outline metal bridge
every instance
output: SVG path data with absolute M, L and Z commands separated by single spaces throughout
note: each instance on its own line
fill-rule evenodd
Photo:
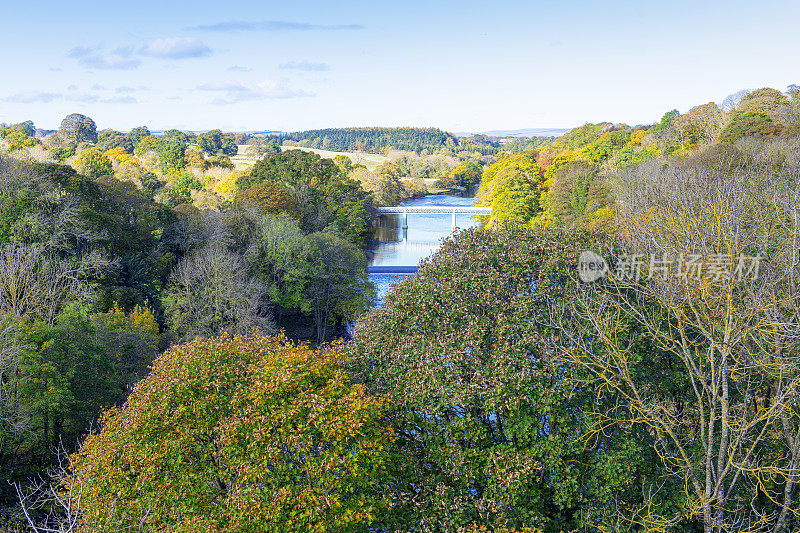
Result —
M 408 214 L 451 214 L 452 228 L 456 227 L 456 214 L 487 215 L 491 215 L 491 208 L 487 207 L 461 206 L 409 206 L 387 207 L 384 206 L 376 208 L 379 215 L 394 214 L 402 215 L 402 229 L 408 229 Z

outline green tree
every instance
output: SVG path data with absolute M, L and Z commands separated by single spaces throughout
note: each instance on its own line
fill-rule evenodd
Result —
M 567 531 L 604 526 L 627 527 L 617 520 L 644 503 L 642 487 L 656 489 L 661 482 L 656 455 L 649 451 L 647 434 L 627 432 L 622 426 L 611 426 L 587 439 L 586 412 L 603 412 L 614 405 L 614 399 L 580 385 L 581 369 L 558 358 L 551 347 L 563 339 L 554 338 L 548 320 L 563 305 L 579 253 L 601 235 L 574 231 L 530 230 L 518 225 L 500 225 L 494 230 L 469 229 L 446 241 L 434 256 L 424 261 L 418 273 L 395 286 L 381 307 L 359 320 L 351 345 L 351 371 L 370 391 L 387 396 L 393 409 L 387 414 L 397 434 L 391 471 L 390 499 L 395 503 L 387 520 L 379 526 L 389 530 L 412 528 L 423 531 L 458 531 L 475 523 L 488 529 L 534 527 L 549 531 Z M 670 502 L 682 485 L 657 493 L 650 511 L 657 512 Z
M 66 146 L 55 146 L 49 150 L 51 157 L 57 161 L 62 162 L 75 154 L 74 150 L 70 147 Z
M 467 161 L 454 168 L 447 178 L 443 179 L 444 183 L 449 187 L 457 187 L 465 189 L 468 191 L 476 188 L 479 186 L 483 170 L 480 165 L 472 161 Z
M 264 283 L 270 300 L 278 305 L 277 316 L 279 327 L 281 321 L 282 309 L 300 310 L 306 302 L 305 292 L 306 284 L 312 274 L 311 253 L 311 244 L 296 220 L 286 215 L 280 216 L 266 215 L 258 219 L 256 231 L 251 240 L 246 256 L 250 268 L 254 275 Z
M 326 232 L 312 233 L 308 238 L 311 245 L 309 261 L 311 268 L 311 276 L 307 279 L 302 309 L 314 316 L 318 341 L 326 340 L 331 322 L 335 322 L 336 328 L 341 328 L 344 321 L 353 321 L 369 307 L 374 297 L 374 289 L 368 279 L 366 257 L 359 248 L 343 239 Z
M 134 147 L 138 146 L 140 142 L 143 138 L 152 136 L 150 130 L 145 126 L 142 126 L 131 129 L 126 135 L 130 140 Z
M 96 331 L 85 309 L 71 308 L 64 312 L 52 326 L 39 322 L 30 323 L 23 327 L 20 339 L 22 345 L 27 346 L 20 358 L 18 381 L 21 407 L 29 413 L 39 447 L 34 452 L 40 459 L 49 460 L 50 449 L 57 447 L 63 441 L 68 446 L 84 433 L 103 408 L 108 408 L 123 398 L 124 390 L 120 370 L 116 362 L 96 340 Z
M 320 531 L 368 533 L 372 522 L 382 514 L 387 502 L 375 489 L 383 477 L 383 463 L 391 442 L 391 433 L 382 420 L 385 400 L 366 394 L 361 386 L 350 384 L 339 363 L 341 356 L 337 349 L 313 350 L 306 345 L 295 345 L 281 338 L 224 336 L 213 339 L 200 339 L 171 349 L 157 359 L 149 376 L 139 383 L 123 406 L 105 414 L 101 432 L 90 435 L 74 459 L 74 478 L 84 486 L 82 501 L 84 527 L 123 530 L 145 523 L 151 528 L 162 530 L 235 532 L 239 531 L 294 532 Z
M 127 154 L 133 154 L 136 144 L 132 141 L 131 137 L 126 136 L 117 131 L 111 130 L 103 130 L 98 135 L 98 144 L 101 144 L 105 150 L 111 150 L 117 148 L 122 148 Z
M 113 174 L 113 168 L 110 160 L 96 148 L 91 148 L 81 151 L 74 163 L 77 171 L 89 177 L 95 178 L 100 176 Z
M 238 148 L 231 137 L 222 133 L 219 129 L 208 131 L 198 136 L 196 140 L 198 148 L 210 156 L 223 155 L 232 156 L 238 154 Z
M 90 118 L 81 114 L 74 113 L 69 115 L 63 119 L 58 131 L 59 136 L 74 146 L 82 142 L 88 142 L 93 143 L 97 141 L 97 130 L 95 122 Z
M 255 209 L 261 214 L 276 214 L 285 213 L 295 218 L 300 219 L 300 208 L 296 200 L 291 196 L 281 187 L 271 182 L 262 182 L 254 185 L 244 191 L 240 191 L 236 196 L 234 202 L 238 205 L 247 209 Z
M 158 143 L 156 147 L 162 171 L 166 173 L 172 170 L 182 170 L 186 164 L 185 158 L 186 144 L 178 140 L 166 140 Z
M 157 148 L 160 144 L 160 140 L 156 137 L 151 135 L 147 135 L 140 138 L 135 145 L 134 153 L 137 155 L 142 155 L 148 152 L 157 150 Z

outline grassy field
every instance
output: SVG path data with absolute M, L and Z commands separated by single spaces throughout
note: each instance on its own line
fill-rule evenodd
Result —
M 305 147 L 281 146 L 281 151 L 292 150 L 301 150 L 315 153 L 324 158 L 331 159 L 338 155 L 344 155 L 350 158 L 353 163 L 364 165 L 368 170 L 372 171 L 385 162 L 398 159 L 404 155 L 411 157 L 412 159 L 420 157 L 413 152 L 393 151 L 388 155 L 378 154 L 374 154 L 363 152 L 337 152 L 319 149 Z M 239 145 L 239 154 L 230 158 L 233 163 L 234 163 L 236 170 L 248 170 L 256 163 L 256 159 L 244 155 L 248 145 Z M 445 192 L 445 190 L 434 188 L 435 178 L 428 178 L 423 180 L 429 192 L 435 194 Z
M 389 159 L 387 156 L 380 154 L 373 154 L 362 152 L 338 152 L 302 147 L 282 146 L 280 150 L 300 150 L 317 153 L 320 157 L 331 159 L 338 155 L 344 155 L 350 158 L 354 164 L 362 164 L 370 170 L 373 170 Z M 247 145 L 239 145 L 239 154 L 231 158 L 237 170 L 245 170 L 255 164 L 256 160 L 244 155 Z

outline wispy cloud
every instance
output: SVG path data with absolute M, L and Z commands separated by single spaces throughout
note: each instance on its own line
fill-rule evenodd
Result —
M 325 63 L 315 63 L 304 60 L 299 62 L 295 61 L 290 61 L 279 65 L 280 69 L 296 70 L 305 71 L 326 71 L 330 70 L 330 66 Z
M 106 90 L 106 87 L 103 86 L 99 84 L 95 83 L 92 87 L 92 90 L 100 90 L 98 91 Z
M 35 103 L 47 103 L 62 98 L 61 93 L 37 92 L 26 92 L 14 94 L 3 99 L 3 101 L 11 103 L 22 103 L 26 104 Z
M 140 55 L 164 59 L 181 59 L 207 57 L 213 53 L 211 49 L 198 39 L 192 38 L 172 37 L 151 40 L 143 47 L 139 51 Z
M 69 94 L 42 92 L 27 92 L 20 93 L 4 98 L 3 101 L 11 103 L 21 103 L 25 104 L 42 103 L 46 103 L 63 99 L 70 102 L 89 104 L 128 104 L 137 103 L 136 99 L 130 96 L 125 96 L 106 98 L 102 98 L 96 94 L 84 93 L 67 93 Z
M 131 96 L 121 96 L 119 97 L 113 97 L 100 100 L 100 103 L 111 104 L 133 104 L 137 103 L 137 99 Z
M 104 70 L 127 70 L 137 68 L 141 63 L 141 61 L 133 57 L 133 49 L 129 47 L 119 47 L 107 53 L 101 46 L 91 47 L 85 47 L 79 46 L 72 49 L 69 54 L 69 57 L 77 59 L 80 64 L 90 68 Z
M 281 21 L 239 21 L 227 21 L 204 25 L 199 25 L 186 28 L 188 30 L 216 32 L 266 31 L 269 32 L 292 31 L 328 31 L 351 30 L 360 30 L 365 28 L 360 24 L 342 24 L 328 25 L 299 22 Z
M 137 90 L 133 87 L 127 86 L 120 86 L 115 89 L 116 94 L 117 93 L 131 93 L 136 91 Z
M 198 86 L 197 90 L 222 94 L 210 102 L 216 105 L 225 105 L 243 102 L 273 99 L 285 99 L 314 97 L 316 94 L 300 89 L 295 89 L 290 86 L 287 80 L 269 80 L 256 84 L 224 83 L 211 83 Z
M 86 93 L 73 93 L 66 96 L 67 101 L 82 103 L 96 103 L 100 100 L 100 96 Z
M 227 71 L 240 72 L 250 72 L 252 69 L 245 67 L 237 65 L 232 65 L 234 66 L 231 66 L 226 69 Z

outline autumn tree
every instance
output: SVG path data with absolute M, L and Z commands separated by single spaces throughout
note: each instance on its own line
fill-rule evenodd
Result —
M 284 338 L 224 336 L 212 339 L 197 339 L 186 345 L 174 347 L 156 359 L 150 374 L 136 386 L 123 406 L 106 412 L 101 431 L 91 434 L 73 459 L 73 471 L 66 485 L 80 484 L 84 527 L 121 530 L 145 524 L 150 528 L 188 531 L 367 532 L 389 503 L 379 491 L 392 434 L 381 418 L 387 406 L 385 399 L 367 394 L 362 386 L 351 384 L 340 366 L 341 350 L 337 347 L 312 350 L 306 345 L 295 345 Z
M 466 161 L 453 169 L 447 177 L 441 180 L 445 186 L 462 188 L 468 191 L 477 188 L 480 184 L 483 169 L 480 165 L 472 161 Z
M 582 286 L 570 297 L 577 322 L 564 349 L 594 377 L 588 385 L 613 392 L 621 399 L 617 409 L 597 414 L 598 424 L 625 421 L 648 430 L 666 471 L 685 486 L 687 504 L 683 511 L 701 522 L 706 532 L 741 531 L 790 531 L 798 528 L 798 468 L 800 464 L 800 376 L 797 359 L 800 354 L 798 244 L 797 168 L 769 160 L 758 162 L 735 152 L 725 157 L 691 160 L 670 166 L 651 165 L 640 168 L 620 191 L 622 233 L 625 237 L 625 255 L 618 255 L 610 267 L 619 274 L 599 284 Z M 661 515 L 660 527 L 667 527 L 677 515 Z M 648 372 L 636 368 L 647 360 Z
M 626 529 L 621 517 L 647 506 L 645 492 L 653 490 L 652 510 L 664 511 L 674 503 L 680 483 L 656 490 L 662 484 L 646 435 L 611 424 L 600 432 L 589 432 L 584 413 L 607 411 L 616 401 L 599 390 L 582 387 L 580 366 L 567 364 L 550 346 L 559 340 L 547 323 L 551 314 L 566 304 L 565 298 L 579 252 L 600 236 L 585 231 L 531 230 L 518 225 L 497 224 L 494 230 L 469 229 L 444 242 L 439 252 L 424 260 L 416 274 L 397 284 L 381 306 L 359 321 L 350 348 L 352 373 L 372 391 L 388 397 L 391 407 L 388 416 L 397 435 L 391 470 L 390 496 L 394 504 L 381 528 L 433 532 L 466 531 L 471 524 L 489 529 L 533 527 L 555 532 L 597 527 Z
M 126 136 L 131 142 L 134 147 L 138 146 L 141 140 L 146 137 L 152 136 L 150 130 L 145 126 L 140 126 L 130 130 L 126 135 Z
M 263 182 L 252 186 L 246 190 L 238 193 L 235 198 L 235 203 L 247 209 L 254 209 L 262 214 L 274 214 L 285 213 L 295 218 L 300 218 L 300 209 L 297 201 L 282 188 L 275 184 L 270 182 Z
M 715 140 L 721 131 L 724 124 L 724 117 L 722 112 L 715 103 L 710 102 L 706 104 L 692 108 L 688 113 L 676 117 L 674 124 L 679 130 L 684 140 L 693 146 L 701 143 L 707 144 Z
M 111 162 L 108 157 L 95 148 L 89 148 L 79 153 L 75 161 L 75 167 L 80 173 L 93 178 L 105 175 L 109 175 L 113 173 L 113 168 Z
M 136 143 L 134 153 L 137 155 L 142 155 L 148 152 L 156 150 L 160 142 L 160 141 L 157 137 L 150 135 L 145 135 L 140 138 Z

